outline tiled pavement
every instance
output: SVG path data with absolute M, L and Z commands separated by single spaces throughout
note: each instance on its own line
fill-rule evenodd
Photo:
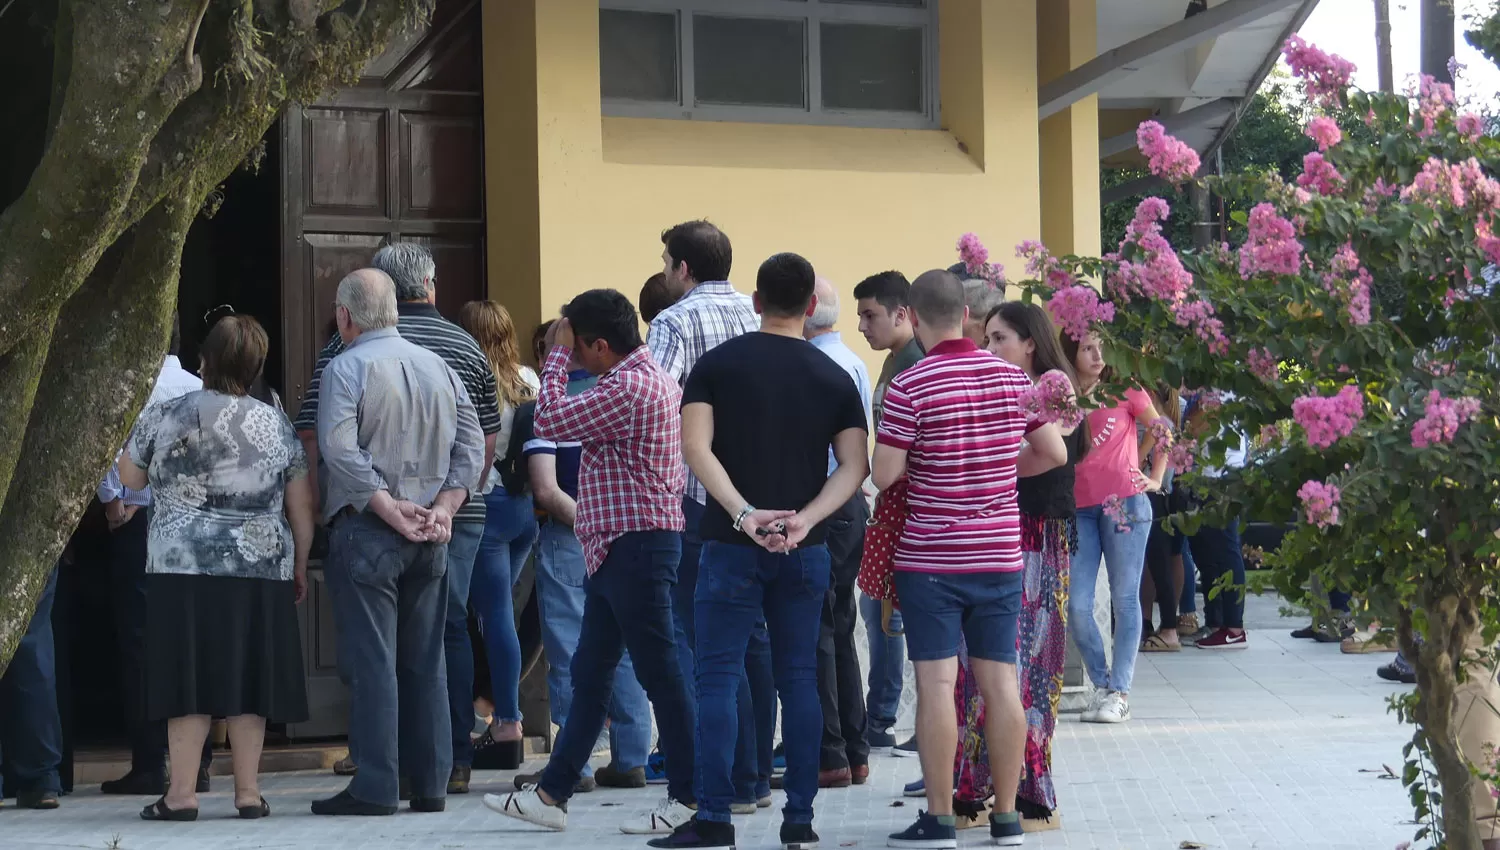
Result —
M 1064 717 L 1054 747 L 1063 829 L 1029 837 L 1027 847 L 1160 850 L 1199 845 L 1208 848 L 1318 848 L 1322 850 L 1385 850 L 1410 837 L 1409 811 L 1399 782 L 1380 778 L 1383 764 L 1398 769 L 1405 732 L 1385 711 L 1384 698 L 1396 689 L 1373 676 L 1388 655 L 1343 656 L 1336 647 L 1291 640 L 1286 633 L 1298 623 L 1280 618 L 1274 599 L 1251 600 L 1252 647 L 1246 652 L 1214 653 L 1189 649 L 1178 655 L 1143 656 L 1137 672 L 1132 723 L 1118 727 L 1089 726 Z M 62 810 L 47 813 L 0 809 L 0 849 L 117 847 L 121 850 L 242 850 L 295 847 L 544 850 L 589 847 L 599 850 L 639 850 L 645 841 L 618 833 L 616 823 L 634 809 L 650 807 L 659 791 L 600 792 L 577 798 L 566 834 L 536 832 L 486 811 L 477 792 L 506 787 L 508 775 L 477 776 L 476 794 L 451 798 L 445 814 L 365 819 L 322 819 L 308 814 L 308 801 L 337 791 L 343 781 L 326 774 L 300 773 L 267 777 L 263 789 L 276 814 L 264 822 L 234 821 L 228 777 L 215 777 L 215 792 L 203 799 L 205 819 L 193 824 L 143 823 L 135 815 L 145 800 L 103 798 L 90 786 L 65 799 Z M 886 834 L 908 823 L 921 801 L 899 801 L 900 786 L 920 772 L 915 760 L 876 758 L 871 785 L 820 793 L 817 824 L 825 848 L 884 846 Z M 737 820 L 740 848 L 776 848 L 777 815 L 766 812 Z M 988 846 L 984 830 L 960 832 L 960 847 Z

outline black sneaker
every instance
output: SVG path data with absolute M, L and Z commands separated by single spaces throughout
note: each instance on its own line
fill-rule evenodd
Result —
M 646 772 L 644 767 L 638 767 L 628 770 L 621 770 L 612 763 L 595 769 L 594 778 L 598 786 L 613 788 L 644 788 L 647 784 Z
M 909 739 L 896 746 L 892 751 L 892 755 L 899 757 L 918 757 L 918 751 L 917 738 L 913 734 Z
M 648 846 L 656 848 L 731 848 L 735 848 L 735 830 L 733 824 L 701 820 L 695 817 L 676 828 L 671 834 L 648 841 Z
M 133 770 L 123 777 L 101 783 L 101 794 L 109 795 L 162 796 L 166 790 L 166 781 L 163 775 L 139 773 Z
M 1013 812 L 1002 814 L 992 812 L 989 819 L 991 841 L 993 846 L 1012 847 L 1023 846 L 1025 835 L 1018 812 Z
M 529 785 L 539 785 L 543 773 L 538 772 L 529 774 L 517 774 L 513 780 L 514 789 L 518 791 Z M 574 794 L 590 793 L 595 791 L 598 783 L 593 776 L 583 776 L 575 783 Z
M 867 743 L 871 754 L 888 755 L 896 747 L 898 742 L 894 735 L 888 730 L 878 730 L 872 729 L 867 731 L 866 736 Z
M 793 824 L 784 822 L 780 829 L 780 842 L 785 850 L 815 850 L 819 845 L 819 838 L 811 824 Z
M 1293 631 L 1289 635 L 1295 639 L 1316 639 L 1319 631 L 1315 623 L 1310 625 Z
M 942 823 L 939 817 L 920 810 L 916 822 L 904 831 L 889 835 L 887 845 L 896 848 L 916 848 L 916 850 L 957 850 L 956 830 L 952 816 L 946 817 L 947 823 Z
M 1399 653 L 1395 660 L 1378 668 L 1377 675 L 1384 680 L 1406 684 L 1416 684 L 1416 678 L 1414 669 Z

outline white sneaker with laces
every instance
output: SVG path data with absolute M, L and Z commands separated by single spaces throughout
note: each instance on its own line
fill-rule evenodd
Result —
M 540 798 L 536 785 L 526 785 L 520 790 L 507 795 L 486 794 L 483 801 L 485 806 L 496 813 L 556 831 L 563 831 L 566 826 L 566 804 L 549 805 Z
M 1118 692 L 1111 691 L 1105 699 L 1096 717 L 1095 722 L 1110 724 L 1122 723 L 1131 719 L 1129 704 L 1126 696 Z
M 632 818 L 621 824 L 620 829 L 623 833 L 634 835 L 671 834 L 678 827 L 692 819 L 695 814 L 695 810 L 669 797 L 664 797 L 655 809 Z
M 1098 717 L 1099 712 L 1103 705 L 1108 693 L 1105 689 L 1095 689 L 1088 704 L 1081 714 L 1081 722 L 1091 723 L 1095 722 L 1099 722 Z

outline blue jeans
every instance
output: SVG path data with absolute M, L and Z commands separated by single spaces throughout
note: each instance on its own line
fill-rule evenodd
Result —
M 360 769 L 348 786 L 349 793 L 363 802 L 392 807 L 398 805 L 398 773 L 410 777 L 414 797 L 444 799 L 452 762 L 451 734 L 443 637 L 448 597 L 446 545 L 409 542 L 372 513 L 336 516 L 329 533 L 329 552 L 324 572 L 335 619 L 339 667 L 351 691 L 349 754 Z
M 1205 525 L 1192 538 L 1192 545 L 1196 551 L 1197 561 L 1201 569 L 1205 596 L 1205 624 L 1215 628 L 1243 629 L 1246 574 L 1241 545 L 1240 533 L 1237 521 L 1231 521 L 1229 528 L 1216 528 Z M 1235 587 L 1216 590 L 1215 585 L 1225 573 L 1231 573 Z
M 751 635 L 760 621 L 768 625 L 775 686 L 785 713 L 783 732 L 787 769 L 784 782 L 788 802 L 782 813 L 786 823 L 800 824 L 813 822 L 813 801 L 817 792 L 823 711 L 817 688 L 817 649 L 823 604 L 830 584 L 830 558 L 826 546 L 808 546 L 786 554 L 772 554 L 756 546 L 709 542 L 704 545 L 696 597 L 696 653 L 699 663 L 699 723 L 697 728 L 701 779 L 698 818 L 729 824 L 731 805 L 736 795 L 733 768 L 741 714 L 738 702 Z
M 571 663 L 573 693 L 569 711 L 538 786 L 556 801 L 568 800 L 592 753 L 612 698 L 616 672 L 627 648 L 655 712 L 668 779 L 668 794 L 683 804 L 694 804 L 694 710 L 673 643 L 674 628 L 671 595 L 680 556 L 681 534 L 667 530 L 626 533 L 612 542 L 605 560 L 586 583 L 586 599 L 578 646 Z
M 1179 607 L 1179 614 L 1197 613 L 1197 567 L 1191 549 L 1191 541 L 1184 538 L 1182 550 L 1184 573 L 1183 595 Z
M 548 521 L 541 524 L 537 550 L 536 586 L 541 622 L 543 647 L 548 663 L 549 708 L 552 721 L 561 727 L 567 719 L 573 698 L 571 664 L 578 647 L 585 609 L 587 572 L 582 548 L 572 528 L 559 522 Z M 614 687 L 608 710 L 612 761 L 617 768 L 627 770 L 646 765 L 651 745 L 651 705 L 638 680 L 628 650 L 622 657 L 615 673 Z M 588 763 L 582 775 L 592 775 L 593 767 Z
M 744 676 L 739 693 L 739 737 L 736 747 L 734 778 L 737 802 L 754 801 L 769 795 L 774 756 L 774 734 L 777 708 L 769 642 L 763 620 L 752 631 L 744 661 Z M 683 501 L 685 524 L 677 584 L 673 592 L 675 635 L 681 666 L 695 701 L 698 693 L 695 654 L 695 594 L 703 544 L 697 532 L 706 507 L 686 496 Z
M 35 791 L 58 794 L 62 791 L 58 771 L 61 760 L 62 736 L 56 686 L 54 641 L 51 616 L 58 574 L 55 567 L 47 579 L 32 618 L 0 682 L 0 716 L 5 722 L 0 731 L 0 762 L 7 766 L 19 785 L 9 792 Z
M 882 603 L 861 593 L 859 597 L 860 614 L 866 628 L 869 652 L 868 694 L 867 698 L 868 728 L 871 732 L 887 732 L 896 724 L 903 687 L 905 656 L 905 635 L 888 636 L 884 633 L 881 622 Z M 899 609 L 892 612 L 890 625 L 893 631 L 903 631 L 903 623 Z
M 1071 564 L 1072 578 L 1068 614 L 1073 637 L 1094 687 L 1129 694 L 1142 635 L 1139 598 L 1147 543 L 1153 518 L 1149 497 L 1142 493 L 1123 500 L 1129 524 L 1125 531 L 1117 531 L 1115 520 L 1103 515 L 1101 506 L 1081 507 L 1077 512 L 1078 551 Z M 1095 593 L 1102 556 L 1106 568 L 1114 613 L 1113 670 L 1106 660 L 1102 636 L 1094 618 Z
M 497 721 L 516 722 L 522 719 L 519 703 L 519 683 L 521 668 L 521 650 L 515 624 L 513 589 L 537 537 L 537 525 L 531 494 L 512 497 L 500 486 L 486 496 L 487 514 L 475 564 L 471 600 L 479 620 L 491 673 L 491 687 Z M 470 718 L 464 730 L 465 739 L 472 724 L 472 703 L 465 716 Z
M 473 728 L 474 661 L 467 620 L 469 592 L 477 554 L 486 525 L 475 522 L 454 522 L 447 555 L 448 597 L 444 630 L 444 643 L 451 730 L 453 738 L 453 761 L 455 765 L 470 765 L 473 760 L 473 747 L 469 732 Z

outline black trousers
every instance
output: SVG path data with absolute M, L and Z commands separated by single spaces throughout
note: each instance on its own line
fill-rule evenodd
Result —
M 1171 506 L 1167 495 L 1158 492 L 1148 494 L 1153 510 L 1153 518 L 1145 557 L 1146 567 L 1154 586 L 1156 603 L 1160 611 L 1160 628 L 1177 628 L 1179 592 L 1174 592 L 1174 578 L 1172 572 L 1172 557 L 1181 554 L 1182 538 L 1176 532 L 1163 529 L 1162 522 L 1169 514 Z M 1151 629 L 1151 618 L 1148 613 L 1145 619 L 1145 630 L 1148 634 Z
M 831 580 L 822 614 L 822 625 L 818 647 L 818 683 L 824 721 L 820 759 L 820 770 L 830 770 L 869 764 L 869 745 L 866 739 L 867 719 L 863 683 L 854 641 L 857 618 L 857 581 L 869 508 L 862 493 L 858 492 L 827 520 L 827 544 L 831 561 Z
M 165 721 L 146 721 L 145 672 L 146 578 L 148 526 L 148 511 L 141 508 L 129 522 L 114 531 L 111 537 L 111 574 L 112 595 L 121 668 L 122 693 L 121 698 L 132 750 L 132 772 L 150 775 L 164 775 L 167 744 Z M 212 737 L 205 739 L 201 763 L 206 767 L 212 760 Z

